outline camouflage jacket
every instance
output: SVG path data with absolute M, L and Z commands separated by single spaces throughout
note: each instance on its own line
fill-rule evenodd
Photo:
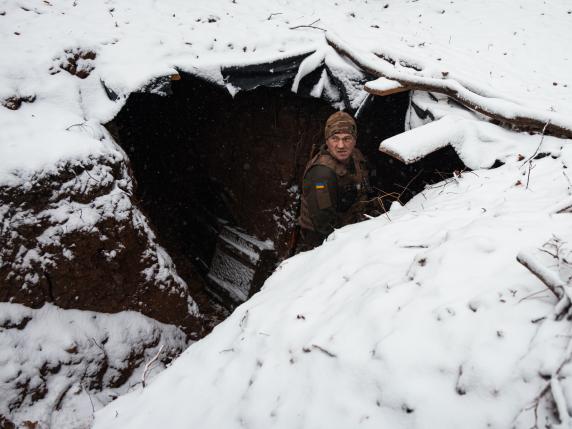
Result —
M 367 166 L 366 161 L 360 150 L 355 147 L 351 158 L 347 164 L 342 163 L 331 156 L 324 145 L 320 150 L 308 163 L 305 170 L 303 179 L 301 209 L 299 223 L 303 229 L 314 231 L 324 238 L 336 228 L 349 224 L 357 222 L 360 218 L 367 199 L 367 192 L 369 187 Z

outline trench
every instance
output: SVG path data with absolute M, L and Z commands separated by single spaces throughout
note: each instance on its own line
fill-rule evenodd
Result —
M 260 86 L 231 96 L 226 89 L 195 76 L 181 73 L 181 79 L 171 83 L 167 97 L 145 92 L 131 94 L 124 107 L 107 127 L 128 155 L 136 182 L 138 203 L 150 220 L 161 242 L 173 259 L 181 276 L 188 284 L 203 312 L 214 311 L 216 302 L 231 308 L 256 292 L 278 263 L 292 254 L 292 238 L 299 206 L 299 188 L 304 168 L 313 147 L 322 145 L 324 120 L 335 110 L 328 101 L 292 93 L 289 81 L 273 86 Z M 358 118 L 358 145 L 369 160 L 373 171 L 372 185 L 385 194 L 395 193 L 403 204 L 428 184 L 442 180 L 442 174 L 463 167 L 452 148 L 443 149 L 408 167 L 378 151 L 379 141 L 403 131 L 409 100 L 408 92 L 384 97 L 370 97 L 360 110 Z

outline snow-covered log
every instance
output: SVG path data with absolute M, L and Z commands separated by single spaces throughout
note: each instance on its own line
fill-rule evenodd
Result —
M 385 140 L 380 145 L 379 150 L 407 164 L 413 163 L 459 139 L 462 134 L 463 128 L 456 125 L 455 119 L 449 117 L 445 117 L 433 122 L 413 129 Z
M 412 89 L 395 80 L 388 79 L 384 77 L 380 77 L 373 81 L 366 83 L 366 90 L 370 93 L 380 96 L 385 96 L 400 92 L 408 91 Z
M 505 162 L 507 158 L 514 158 L 514 154 L 520 152 L 520 157 L 532 158 L 541 153 L 559 153 L 561 146 L 560 139 L 553 137 L 549 137 L 510 132 L 499 126 L 483 121 L 462 111 L 447 106 L 443 108 L 437 101 L 429 105 L 433 110 L 432 117 L 436 120 L 423 123 L 419 123 L 416 127 L 382 141 L 379 150 L 392 156 L 407 164 L 413 163 L 438 150 L 450 145 L 467 167 L 472 169 L 489 168 L 498 160 Z

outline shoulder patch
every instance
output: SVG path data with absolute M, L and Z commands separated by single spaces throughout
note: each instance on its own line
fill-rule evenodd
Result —
M 315 182 L 315 194 L 317 199 L 318 209 L 326 209 L 332 206 L 330 195 L 326 182 Z

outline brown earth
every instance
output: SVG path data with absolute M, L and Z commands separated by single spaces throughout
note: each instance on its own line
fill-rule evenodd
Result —
M 0 211 L 3 215 L 0 233 L 0 301 L 15 302 L 39 309 L 46 301 L 67 309 L 71 308 L 109 313 L 127 310 L 135 310 L 162 322 L 181 326 L 194 337 L 202 335 L 200 316 L 187 287 L 177 275 L 170 261 L 166 261 L 146 220 L 135 206 L 132 196 L 133 185 L 128 167 L 122 159 L 99 158 L 61 165 L 57 172 L 33 179 L 20 187 L 0 187 Z

